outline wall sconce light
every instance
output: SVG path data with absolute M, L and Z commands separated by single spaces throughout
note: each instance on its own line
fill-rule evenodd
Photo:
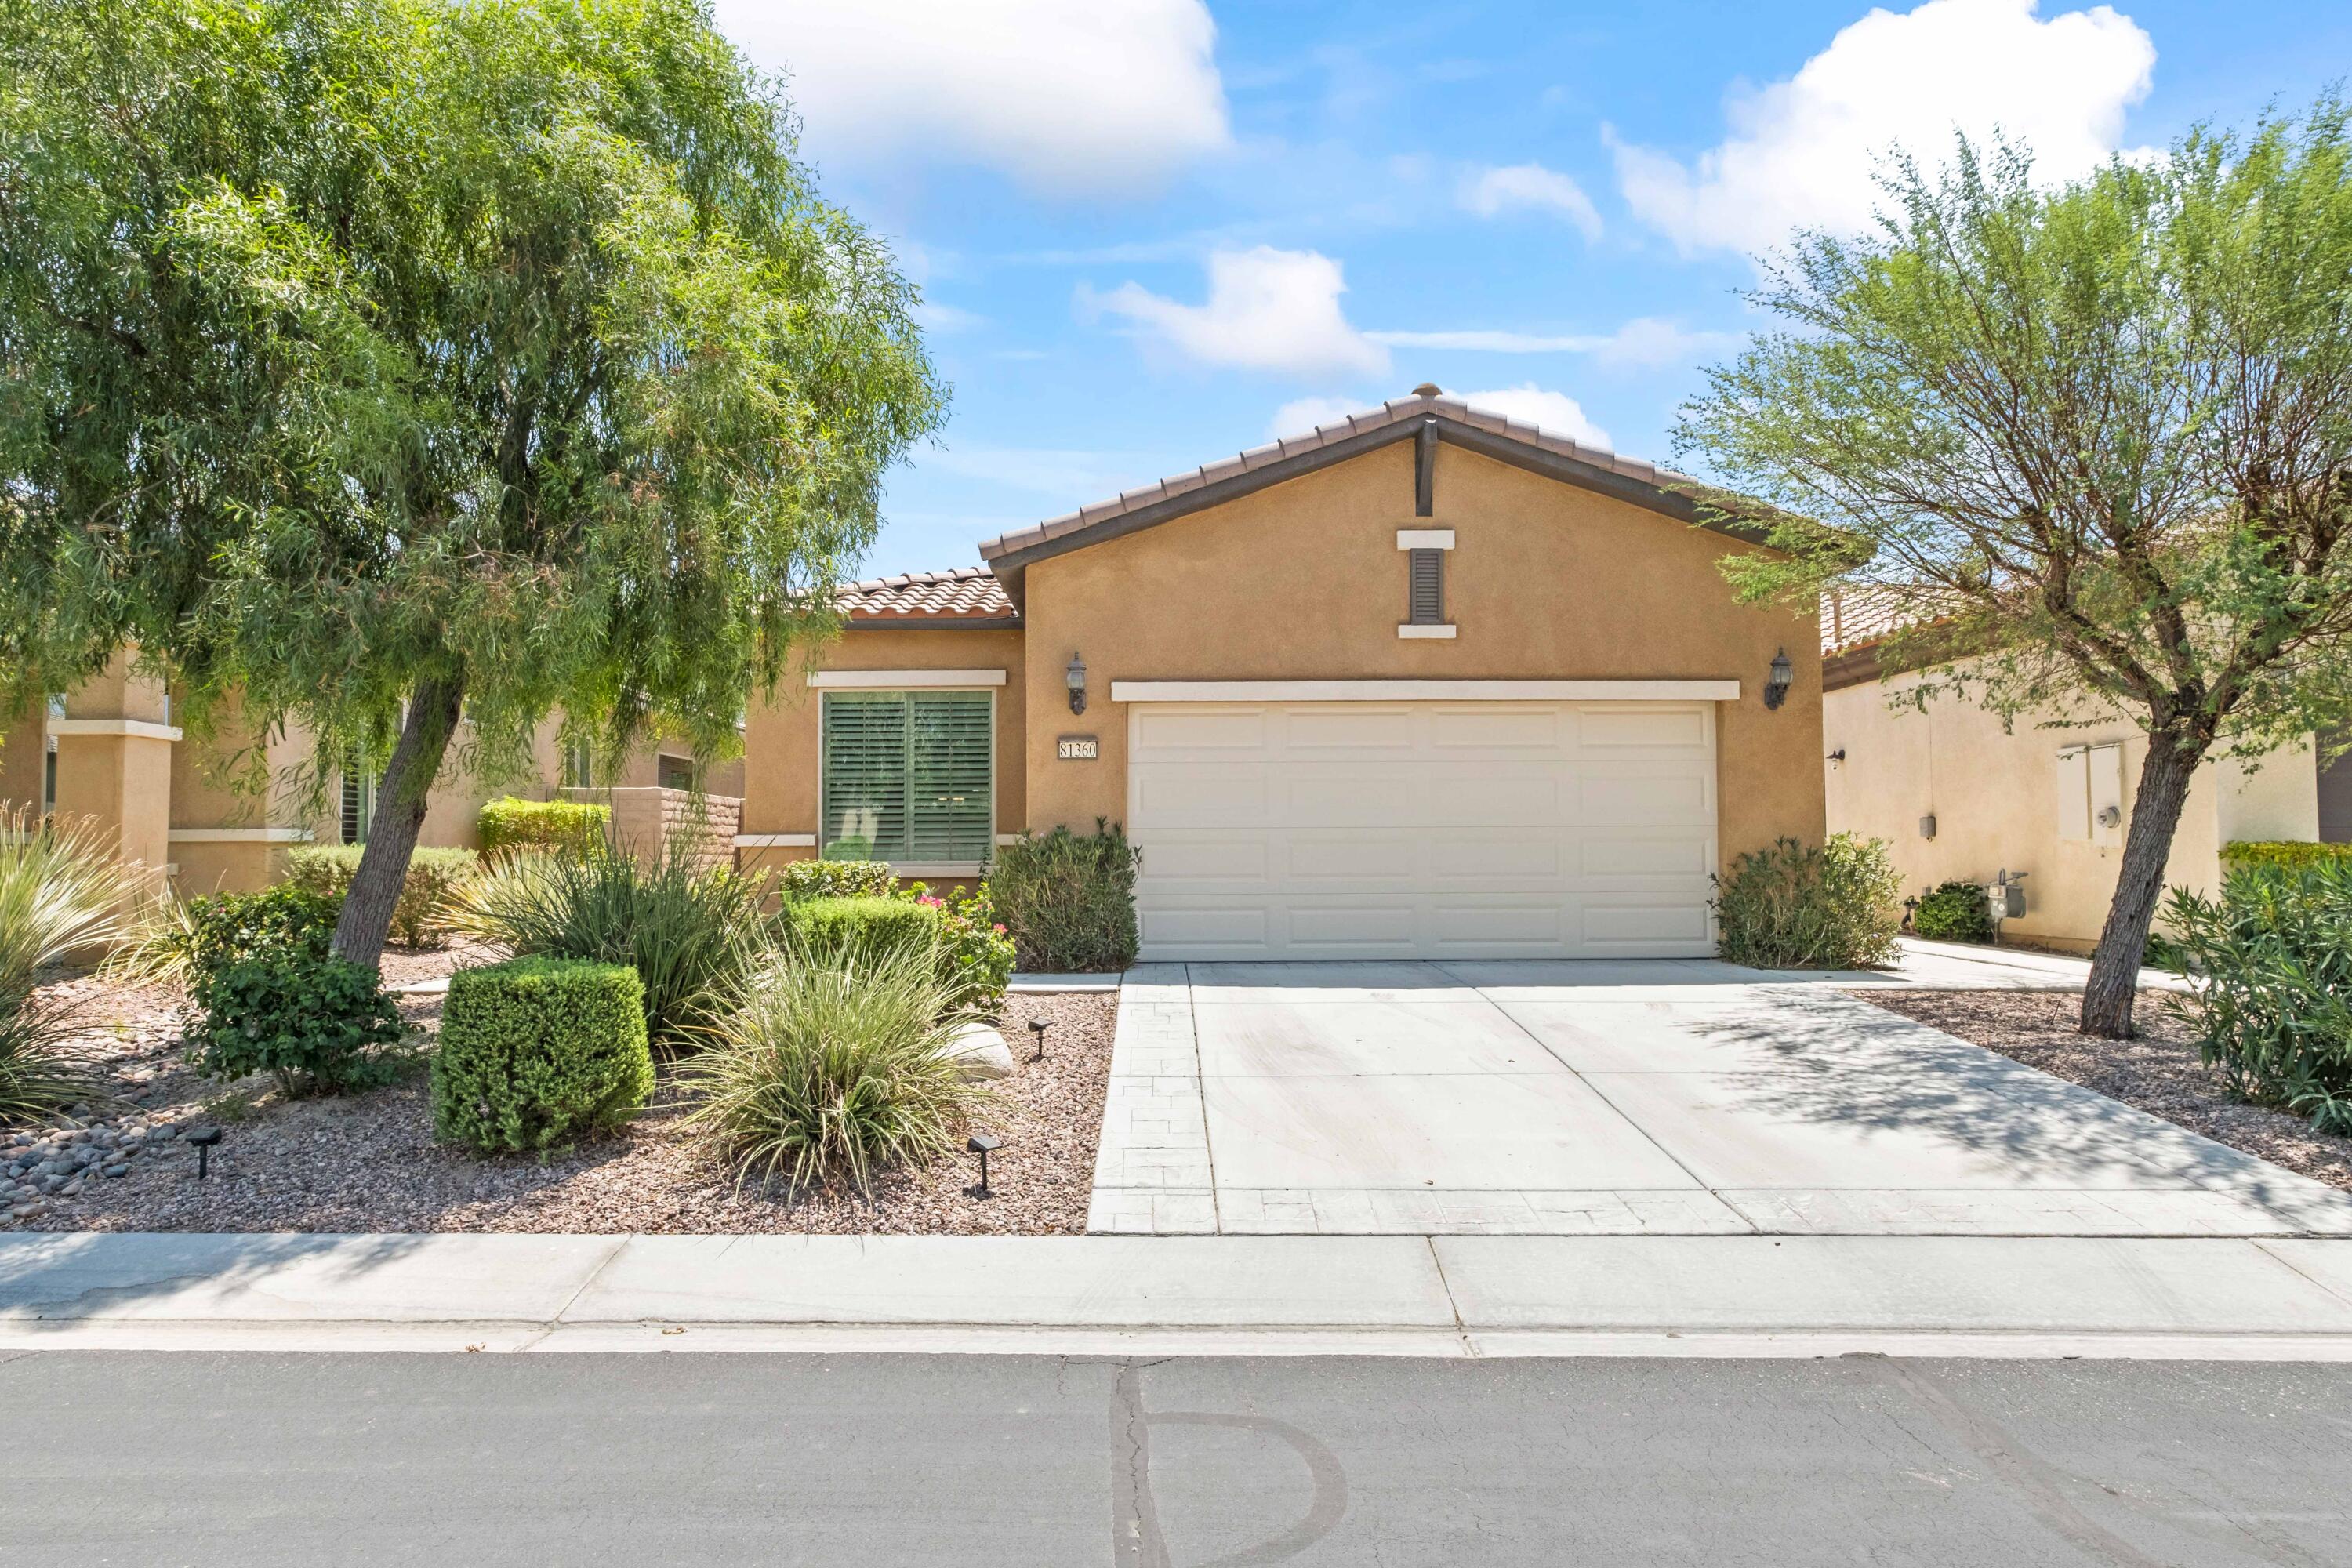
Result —
M 1075 652 L 1066 669 L 1066 680 L 1069 692 L 1069 710 L 1075 715 L 1084 713 L 1087 705 L 1086 686 L 1087 670 L 1082 658 Z
M 1783 648 L 1777 653 L 1770 664 L 1769 677 L 1762 692 L 1764 704 L 1768 710 L 1776 710 L 1782 705 L 1793 679 L 1793 666 Z

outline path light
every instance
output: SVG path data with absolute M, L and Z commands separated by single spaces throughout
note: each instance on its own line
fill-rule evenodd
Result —
M 1084 713 L 1087 704 L 1086 689 L 1087 672 L 1087 666 L 1080 656 L 1075 652 L 1065 671 L 1066 685 L 1068 689 L 1070 711 L 1075 715 Z
M 186 1142 L 197 1148 L 199 1156 L 198 1180 L 205 1179 L 208 1174 L 209 1151 L 222 1141 L 223 1130 L 216 1126 L 194 1130 L 186 1135 Z
M 1045 1037 L 1049 1024 L 1043 1020 L 1032 1020 L 1026 1025 L 1034 1040 L 1034 1049 L 1031 1061 L 1042 1060 L 1045 1054 Z
M 1793 679 L 1793 666 L 1783 647 L 1776 655 L 1770 664 L 1769 677 L 1762 692 L 1765 706 L 1769 710 L 1777 710 L 1785 700 Z
M 965 1188 L 966 1194 L 981 1198 L 988 1198 L 993 1196 L 989 1184 L 989 1153 L 1003 1147 L 1002 1140 L 993 1135 L 984 1132 L 972 1134 L 967 1143 L 968 1151 L 975 1152 L 980 1156 L 980 1180 L 977 1188 Z

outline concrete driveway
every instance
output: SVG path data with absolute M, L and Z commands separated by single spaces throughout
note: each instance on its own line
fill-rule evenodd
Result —
M 1845 976 L 1792 977 L 1699 961 L 1144 965 L 1128 973 L 1089 1226 L 1094 1231 L 1153 1233 L 2175 1236 L 2352 1234 L 2352 1197 L 1844 994 Z

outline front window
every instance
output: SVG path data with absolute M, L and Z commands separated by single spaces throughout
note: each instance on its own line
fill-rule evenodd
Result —
M 827 692 L 823 702 L 822 851 L 829 858 L 926 863 L 976 864 L 985 859 L 992 836 L 992 694 L 987 691 Z
M 368 771 L 366 759 L 357 747 L 346 753 L 344 767 L 341 770 L 340 840 L 346 845 L 364 843 L 369 836 L 375 801 L 376 781 Z

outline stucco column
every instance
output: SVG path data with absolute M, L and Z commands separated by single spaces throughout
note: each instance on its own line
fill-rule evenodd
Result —
M 49 718 L 46 728 L 57 753 L 55 811 L 61 816 L 84 818 L 93 825 L 109 848 L 160 877 L 168 864 L 173 750 L 182 732 L 169 723 L 168 699 L 159 682 L 131 672 L 125 656 L 101 675 L 67 697 L 65 716 Z

